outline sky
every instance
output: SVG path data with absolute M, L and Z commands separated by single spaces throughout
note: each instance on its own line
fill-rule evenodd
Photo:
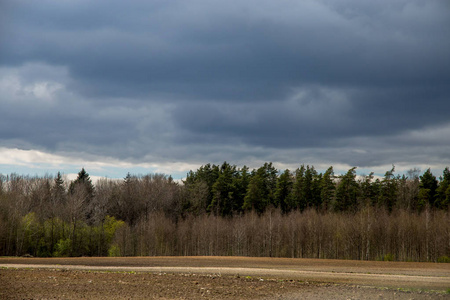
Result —
M 63 173 L 73 175 L 84 167 L 91 177 L 123 178 L 128 174 L 164 173 L 178 179 L 185 177 L 186 173 L 208 163 L 220 164 L 225 161 L 231 164 L 256 168 L 270 161 L 277 168 L 294 170 L 302 164 L 311 165 L 321 171 L 333 165 L 335 173 L 344 173 L 355 165 L 359 174 L 372 172 L 382 175 L 395 165 L 397 174 L 415 167 L 424 171 L 429 167 L 437 177 L 450 163 L 450 3 L 446 0 L 384 0 L 372 1 L 350 0 L 333 1 L 325 0 L 221 0 L 137 0 L 133 1 L 111 0 L 2 0 L 0 4 L 0 172 L 36 175 Z

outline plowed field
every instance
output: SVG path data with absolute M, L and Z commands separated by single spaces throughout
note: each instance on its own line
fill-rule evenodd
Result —
M 0 299 L 77 299 L 81 298 L 98 299 L 152 298 L 159 299 L 363 299 L 450 299 L 450 264 L 387 262 L 270 258 L 224 257 L 132 257 L 128 258 L 0 258 Z

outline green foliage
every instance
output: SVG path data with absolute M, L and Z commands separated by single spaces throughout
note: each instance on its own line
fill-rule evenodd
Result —
M 295 171 L 295 179 L 292 191 L 290 197 L 290 203 L 292 203 L 294 209 L 298 209 L 302 212 L 307 206 L 307 201 L 305 193 L 305 185 L 304 181 L 305 168 L 303 164 L 302 166 Z
M 393 254 L 389 253 L 386 253 L 388 254 L 382 255 L 375 260 L 379 261 L 395 261 L 395 256 Z
M 274 196 L 275 200 L 275 206 L 280 208 L 284 213 L 288 212 L 292 209 L 293 205 L 290 201 L 290 195 L 292 191 L 293 185 L 293 177 L 290 171 L 287 168 L 279 177 L 278 179 Z
M 450 263 L 450 257 L 449 257 L 445 255 L 440 257 L 437 260 L 438 263 Z
M 322 178 L 318 174 L 314 166 L 306 166 L 305 176 L 304 181 L 304 197 L 306 201 L 306 207 L 312 207 L 319 208 L 322 201 L 320 195 L 320 182 Z
M 56 245 L 55 251 L 53 255 L 53 256 L 58 257 L 65 257 L 69 256 L 72 250 L 72 240 L 68 238 L 66 239 L 60 239 Z
M 329 167 L 322 177 L 320 181 L 320 191 L 321 203 L 322 207 L 325 211 L 328 210 L 332 203 L 334 198 L 335 189 L 335 185 L 333 181 L 334 177 L 334 174 L 333 167 Z
M 264 212 L 266 208 L 270 205 L 275 206 L 275 199 L 274 195 L 277 181 L 277 175 L 278 171 L 273 167 L 272 163 L 265 163 L 262 167 L 258 168 L 250 180 L 248 188 L 247 193 L 244 199 L 243 209 L 245 210 L 254 209 L 256 212 L 260 213 Z
M 393 261 L 395 260 L 395 256 L 393 254 L 389 253 L 385 255 L 384 254 L 383 261 Z
M 431 193 L 430 189 L 421 188 L 419 191 L 418 196 L 418 198 L 416 206 L 418 211 L 422 211 L 431 200 L 430 201 L 431 195 L 430 197 Z
M 57 218 L 53 220 L 47 220 L 45 223 L 46 232 L 43 250 L 44 250 L 50 253 L 52 237 L 51 234 L 53 225 L 53 238 L 54 240 L 58 239 L 54 247 L 53 256 L 76 256 L 85 255 L 89 256 L 96 255 L 106 255 L 109 248 L 114 239 L 116 232 L 124 226 L 125 222 L 106 215 L 104 222 L 96 226 L 91 226 L 81 221 L 71 224 L 66 224 Z M 64 237 L 64 234 L 71 236 L 69 237 Z
M 105 242 L 108 244 L 112 241 L 117 230 L 124 226 L 125 222 L 121 220 L 117 220 L 113 217 L 109 216 L 106 216 L 103 224 L 103 228 L 105 233 Z
M 336 196 L 334 206 L 335 211 L 346 211 L 351 210 L 355 211 L 358 207 L 357 206 L 357 201 L 358 193 L 359 189 L 356 180 L 356 167 L 352 167 L 345 175 L 340 176 L 340 180 L 337 187 L 336 192 Z
M 64 230 L 64 222 L 60 219 L 56 217 L 53 217 L 45 220 L 42 226 L 42 234 L 38 244 L 37 256 L 42 257 L 48 257 L 53 256 L 55 249 L 56 244 L 58 240 L 62 238 L 62 233 Z
M 264 183 L 263 179 L 259 176 L 253 176 L 250 181 L 248 186 L 246 195 L 244 199 L 243 208 L 245 210 L 254 210 L 261 213 L 267 205 L 267 199 L 264 193 Z
M 438 206 L 438 204 L 436 200 L 436 191 L 438 187 L 438 182 L 435 176 L 432 174 L 430 169 L 426 169 L 428 170 L 421 176 L 420 177 L 420 186 L 419 184 L 420 191 L 423 190 L 427 192 L 422 192 L 422 199 L 427 201 L 431 206 Z M 426 194 L 426 198 L 424 198 L 425 196 Z
M 60 204 L 64 203 L 66 199 L 66 193 L 64 185 L 64 181 L 60 172 L 58 172 L 56 177 L 54 180 L 54 184 L 51 190 L 52 198 L 52 203 L 53 205 Z
M 112 245 L 108 250 L 108 257 L 118 257 L 122 256 L 121 253 L 120 247 L 117 245 Z
M 395 167 L 393 166 L 391 170 L 386 172 L 384 178 L 381 182 L 381 190 L 379 198 L 379 206 L 384 207 L 389 210 L 387 211 L 392 211 L 394 205 L 397 198 L 397 184 L 398 186 L 397 180 L 394 175 Z
M 242 212 L 244 201 L 247 191 L 249 183 L 251 178 L 251 174 L 249 173 L 249 169 L 246 165 L 243 168 L 238 171 L 238 174 L 234 181 L 235 181 L 234 186 L 235 184 L 236 191 L 235 189 L 234 200 L 235 202 L 233 206 L 235 212 Z
M 208 211 L 211 211 L 218 215 L 224 216 L 232 214 L 234 207 L 233 208 L 234 199 L 236 194 L 236 183 L 235 179 L 237 176 L 236 167 L 224 162 L 220 168 L 219 175 L 212 187 L 213 198 L 210 205 L 208 207 Z
M 436 190 L 436 206 L 441 209 L 446 209 L 449 207 L 450 203 L 450 171 L 448 167 L 443 171 L 443 176 L 440 181 L 438 188 Z
M 198 180 L 185 185 L 186 189 L 186 199 L 183 203 L 182 208 L 183 212 L 188 212 L 196 216 L 200 215 L 206 212 L 209 195 L 210 193 L 209 188 L 206 182 Z
M 35 256 L 37 255 L 37 247 L 39 244 L 42 233 L 42 226 L 40 225 L 35 212 L 31 212 L 23 216 L 21 220 L 19 230 L 19 238 L 20 244 L 19 242 L 20 249 L 19 247 L 20 254 L 31 254 Z

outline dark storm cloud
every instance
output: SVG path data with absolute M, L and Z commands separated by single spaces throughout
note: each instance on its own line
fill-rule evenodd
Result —
M 13 33 L 4 54 L 8 61 L 17 62 L 32 59 L 68 65 L 73 76 L 90 92 L 117 95 L 119 82 L 124 94 L 174 90 L 175 94 L 207 98 L 223 97 L 227 99 L 258 100 L 262 97 L 282 97 L 283 86 L 325 81 L 329 84 L 398 84 L 417 83 L 425 78 L 417 73 L 427 72 L 430 80 L 443 79 L 440 70 L 448 75 L 449 63 L 441 60 L 450 45 L 447 37 L 450 32 L 445 16 L 427 14 L 427 6 L 435 7 L 435 14 L 441 13 L 435 3 L 419 5 L 412 4 L 391 8 L 387 2 L 354 10 L 354 17 L 349 17 L 320 2 L 305 2 L 301 5 L 286 0 L 274 5 L 269 2 L 236 4 L 237 8 L 216 1 L 171 2 L 152 4 L 141 2 L 126 6 L 120 2 L 66 2 L 49 1 L 48 5 L 33 2 L 13 9 L 12 28 L 18 30 Z M 424 18 L 442 18 L 436 22 L 414 18 L 418 10 L 425 10 Z M 437 36 L 430 41 L 430 33 Z M 229 91 L 236 85 L 236 93 Z
M 26 145 L 54 151 L 82 151 L 121 158 L 185 160 L 218 159 L 238 160 L 252 152 L 262 160 L 268 158 L 288 161 L 289 151 L 329 151 L 329 161 L 362 165 L 381 164 L 390 161 L 389 153 L 402 153 L 409 143 L 418 143 L 424 136 L 410 132 L 449 126 L 450 96 L 450 5 L 445 1 L 243 1 L 101 1 L 6 1 L 0 41 L 0 67 L 4 68 L 2 86 L 16 101 L 11 101 L 0 95 L 2 125 L 0 146 Z M 390 139 L 398 141 L 394 152 L 384 151 L 393 145 Z M 450 160 L 435 150 L 433 157 Z M 230 144 L 237 146 L 227 152 L 220 151 Z M 16 93 L 11 91 L 11 81 L 18 85 Z M 363 149 L 358 155 L 352 152 L 352 148 Z M 44 69 L 55 74 L 45 77 Z M 392 159 L 400 159 L 401 155 L 395 154 Z M 449 148 L 449 143 L 439 146 Z

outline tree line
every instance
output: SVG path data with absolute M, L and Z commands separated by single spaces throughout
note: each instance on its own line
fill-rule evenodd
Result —
M 443 175 L 438 180 L 429 169 L 419 176 L 420 171 L 416 169 L 409 170 L 407 175 L 394 175 L 395 167 L 385 173 L 383 178 L 375 178 L 374 173 L 357 177 L 356 166 L 343 175 L 335 176 L 332 166 L 323 173 L 319 173 L 313 166 L 301 166 L 293 172 L 287 170 L 280 172 L 273 167 L 272 163 L 266 163 L 258 169 L 250 171 L 246 166 L 240 169 L 225 162 L 221 166 L 208 164 L 195 171 L 189 172 L 184 183 L 187 195 L 185 199 L 184 209 L 195 214 L 201 214 L 207 212 L 222 216 L 228 216 L 236 213 L 251 210 L 262 213 L 269 207 L 279 208 L 284 214 L 294 210 L 302 211 L 308 208 L 313 208 L 321 212 L 332 211 L 338 212 L 349 211 L 357 212 L 362 207 L 370 206 L 387 209 L 390 213 L 393 209 L 404 209 L 408 211 L 420 212 L 428 206 L 437 209 L 447 210 L 450 202 L 450 171 L 448 167 L 443 171 Z
M 374 174 L 356 176 L 356 168 L 351 168 L 347 173 L 336 176 L 331 166 L 323 173 L 317 172 L 313 166 L 300 166 L 296 171 L 285 170 L 280 172 L 269 163 L 250 171 L 248 167 L 239 168 L 226 162 L 221 165 L 208 164 L 188 173 L 182 184 L 163 174 L 127 175 L 123 180 L 101 179 L 94 185 L 85 169 L 81 170 L 75 180 L 69 181 L 59 173 L 55 176 L 23 176 L 15 174 L 0 177 L 0 255 L 68 256 L 191 255 L 232 255 L 364 259 L 386 259 L 424 261 L 447 261 L 450 254 L 450 224 L 449 211 L 450 189 L 450 172 L 447 167 L 438 179 L 428 169 L 422 175 L 418 169 L 410 170 L 407 175 L 394 175 L 394 167 L 381 178 L 375 178 Z

